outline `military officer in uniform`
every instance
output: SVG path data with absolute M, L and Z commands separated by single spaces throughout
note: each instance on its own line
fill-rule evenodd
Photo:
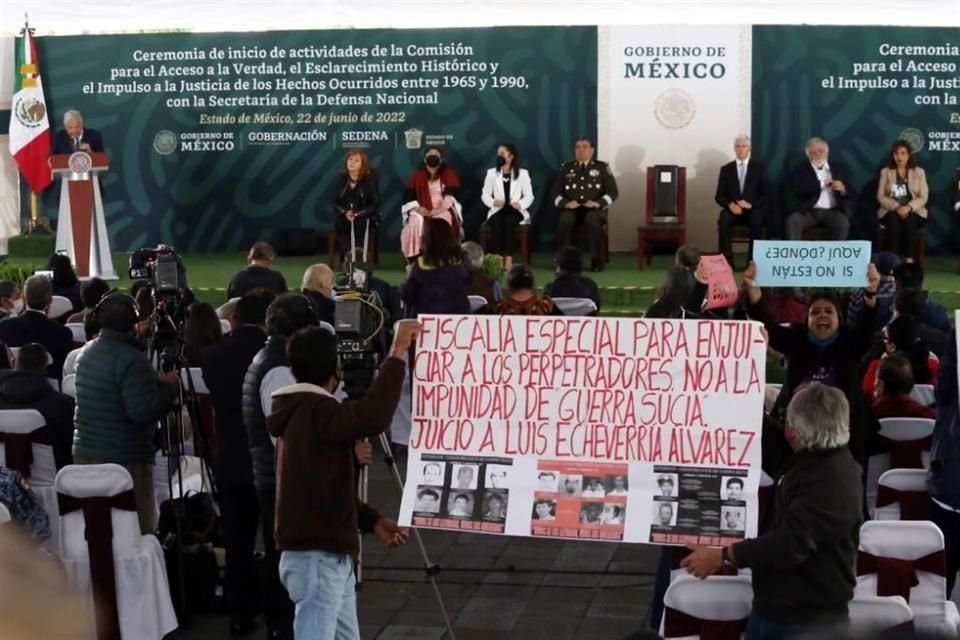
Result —
M 594 147 L 590 139 L 582 137 L 575 142 L 575 160 L 562 165 L 552 191 L 552 201 L 560 211 L 558 227 L 558 250 L 570 245 L 574 226 L 585 225 L 589 236 L 589 252 L 592 271 L 601 271 L 604 265 L 600 255 L 600 246 L 603 221 L 602 212 L 614 202 L 618 195 L 616 181 L 607 163 L 593 159 Z

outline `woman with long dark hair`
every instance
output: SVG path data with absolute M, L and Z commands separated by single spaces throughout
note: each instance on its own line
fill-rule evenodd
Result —
M 887 249 L 896 253 L 909 262 L 914 261 L 916 235 L 918 230 L 925 225 L 927 216 L 926 204 L 929 194 L 927 182 L 924 170 L 915 164 L 910 145 L 905 140 L 896 140 L 891 147 L 889 160 L 887 166 L 881 170 L 877 193 L 877 200 L 879 204 L 878 217 L 885 228 L 885 240 Z
M 407 279 L 402 286 L 402 298 L 408 318 L 421 313 L 470 313 L 470 305 L 465 289 L 472 279 L 463 259 L 462 251 L 454 235 L 453 228 L 442 219 L 429 218 L 423 221 L 422 251 L 413 264 Z
M 504 270 L 509 271 L 513 264 L 513 255 L 515 251 L 517 227 L 522 224 L 529 225 L 531 220 L 529 209 L 533 202 L 534 198 L 529 172 L 520 166 L 520 161 L 515 144 L 504 143 L 497 147 L 496 166 L 487 171 L 480 200 L 489 208 L 485 224 L 490 228 L 490 242 L 487 248 L 488 253 L 502 256 Z
M 379 195 L 376 171 L 369 167 L 367 155 L 363 151 L 354 149 L 345 156 L 343 168 L 335 180 L 335 194 L 332 207 L 335 218 L 334 225 L 337 241 L 337 249 L 341 259 L 351 250 L 351 245 L 355 242 L 357 247 L 366 248 L 370 227 L 376 225 L 379 215 Z
M 431 146 L 426 149 L 421 163 L 413 172 L 405 184 L 404 203 L 401 208 L 403 227 L 401 234 L 401 248 L 404 255 L 411 264 L 421 252 L 421 238 L 424 232 L 424 220 L 429 219 L 437 219 L 445 221 L 452 228 L 455 241 L 460 241 L 461 215 L 462 207 L 458 200 L 461 185 L 459 177 L 455 171 L 444 162 L 443 151 L 439 147 Z
M 207 347 L 220 342 L 223 337 L 221 323 L 216 311 L 210 304 L 203 302 L 196 302 L 189 307 L 189 314 L 185 324 L 184 333 L 184 357 L 188 366 L 199 367 L 201 363 L 200 354 Z
M 52 281 L 52 295 L 68 298 L 72 304 L 74 312 L 84 309 L 80 288 L 80 282 L 73 268 L 69 256 L 62 254 L 54 254 L 48 261 L 47 269 L 53 272 Z

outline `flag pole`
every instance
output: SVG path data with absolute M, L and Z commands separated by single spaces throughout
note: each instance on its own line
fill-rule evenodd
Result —
M 31 234 L 39 227 L 39 201 L 38 194 L 32 191 L 31 190 L 30 213 L 30 219 L 28 223 L 27 235 Z

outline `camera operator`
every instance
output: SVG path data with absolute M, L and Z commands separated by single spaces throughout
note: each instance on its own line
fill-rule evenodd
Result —
M 158 422 L 172 408 L 180 382 L 175 371 L 156 373 L 137 340 L 138 310 L 135 301 L 128 294 L 112 293 L 103 298 L 96 308 L 95 316 L 100 329 L 99 336 L 87 345 L 78 357 L 76 367 L 76 427 L 73 451 L 75 464 L 119 463 L 130 472 L 133 482 L 138 517 L 142 533 L 152 533 L 155 525 L 153 470 L 155 448 L 154 437 Z
M 358 500 L 355 487 L 356 471 L 353 446 L 355 439 L 375 436 L 387 430 L 399 401 L 406 367 L 403 359 L 421 327 L 415 320 L 400 323 L 389 354 L 363 400 L 337 401 L 332 394 L 343 376 L 338 361 L 338 337 L 315 327 L 296 332 L 287 344 L 286 353 L 296 383 L 273 392 L 273 410 L 266 422 L 269 433 L 277 438 L 276 544 L 282 551 L 279 576 L 296 604 L 295 638 L 360 638 L 356 609 L 354 560 L 359 552 L 358 529 L 373 533 L 389 547 L 404 544 L 409 533 Z M 323 477 L 318 481 L 317 470 L 323 469 Z

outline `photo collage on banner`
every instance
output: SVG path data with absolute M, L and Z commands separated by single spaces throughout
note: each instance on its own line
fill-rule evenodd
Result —
M 520 536 L 678 545 L 689 543 L 720 544 L 756 535 L 766 347 L 759 322 L 555 317 L 421 316 L 422 329 L 413 356 L 408 476 L 398 520 L 403 525 Z
M 626 515 L 628 488 L 628 466 L 623 464 L 579 463 L 563 463 L 555 461 L 541 461 L 537 466 L 537 484 L 533 509 L 531 515 L 531 535 L 536 536 L 553 536 L 600 539 L 605 540 L 622 540 Z
M 657 465 L 653 469 L 659 494 L 654 496 L 651 517 L 650 542 L 660 544 L 679 544 L 694 543 L 720 545 L 727 545 L 743 539 L 747 520 L 747 503 L 744 492 L 747 475 L 744 471 L 736 469 L 704 469 Z
M 437 528 L 473 530 L 494 533 L 503 533 L 509 499 L 508 483 L 513 460 L 464 456 L 446 456 L 426 454 L 420 458 L 418 483 L 416 487 L 416 503 L 413 509 L 414 515 L 413 524 Z

